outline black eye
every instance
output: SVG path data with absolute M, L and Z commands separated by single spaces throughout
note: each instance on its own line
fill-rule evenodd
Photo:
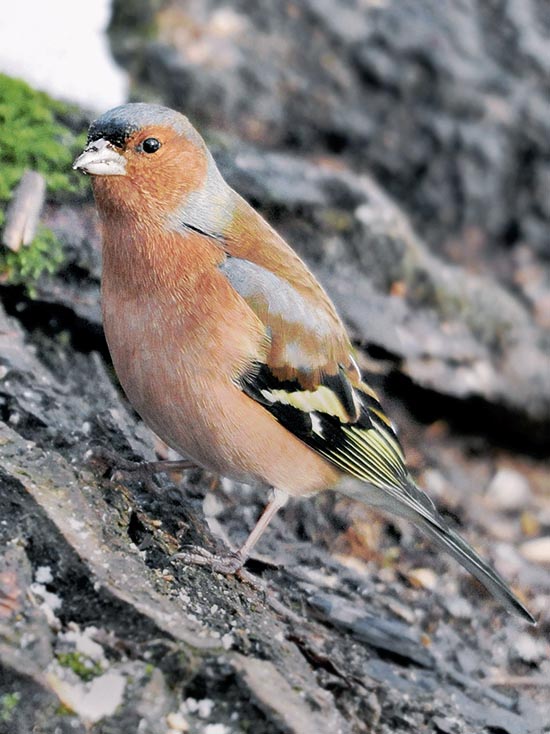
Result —
M 161 146 L 161 144 L 159 140 L 155 138 L 151 137 L 146 139 L 142 142 L 141 147 L 143 151 L 149 154 L 156 152 Z

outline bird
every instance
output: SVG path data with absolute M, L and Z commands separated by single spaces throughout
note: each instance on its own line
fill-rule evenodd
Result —
M 432 541 L 463 565 L 508 611 L 535 625 L 535 619 L 498 574 L 447 522 L 409 472 L 398 437 L 377 396 L 359 370 L 349 334 L 328 295 L 307 266 L 276 230 L 225 181 L 203 139 L 184 114 L 160 105 L 137 102 L 116 106 L 90 123 L 86 146 L 72 167 L 90 176 L 100 223 L 103 253 L 101 294 L 104 331 L 115 371 L 126 396 L 139 415 L 166 444 L 184 457 L 180 466 L 196 465 L 241 482 L 258 482 L 272 489 L 271 498 L 245 543 L 233 555 L 209 558 L 214 569 L 229 573 L 240 570 L 273 516 L 292 497 L 305 498 L 330 489 L 386 512 L 411 520 Z M 204 550 L 193 557 L 204 560 L 209 554 Z

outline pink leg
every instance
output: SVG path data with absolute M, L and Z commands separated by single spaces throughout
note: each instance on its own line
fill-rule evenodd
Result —
M 210 566 L 213 571 L 224 574 L 234 574 L 240 570 L 271 520 L 275 515 L 286 503 L 289 495 L 280 490 L 274 489 L 272 497 L 268 503 L 250 534 L 239 550 L 226 556 L 217 556 L 202 548 L 194 547 L 187 551 L 175 554 L 174 558 L 180 558 L 191 564 Z
M 174 472 L 184 471 L 193 468 L 197 468 L 197 465 L 193 462 L 189 460 L 185 460 L 163 460 L 159 461 L 138 463 L 139 470 L 148 471 L 152 473 L 167 472 L 176 471 Z
M 274 488 L 272 497 L 264 509 L 256 524 L 245 542 L 237 552 L 238 557 L 241 559 L 241 566 L 245 563 L 251 552 L 272 519 L 278 511 L 285 505 L 288 500 L 288 494 Z

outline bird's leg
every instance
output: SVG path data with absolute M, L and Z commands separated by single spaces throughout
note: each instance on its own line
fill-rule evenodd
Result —
M 179 472 L 194 468 L 199 468 L 198 465 L 190 460 L 178 459 L 180 460 L 163 460 L 148 462 L 126 462 L 129 464 L 133 464 L 133 466 L 128 466 L 122 467 L 126 471 L 130 471 L 147 472 L 151 474 L 166 472 Z
M 241 566 L 245 563 L 251 552 L 271 520 L 275 515 L 288 501 L 288 494 L 280 490 L 274 489 L 270 500 L 264 509 L 260 517 L 245 542 L 237 552 L 242 561 Z
M 209 566 L 214 572 L 231 575 L 240 571 L 271 520 L 275 515 L 286 503 L 288 499 L 288 494 L 275 488 L 270 499 L 253 529 L 244 543 L 237 551 L 224 555 L 217 555 L 199 547 L 191 547 L 187 550 L 177 553 L 173 557 L 195 565 Z
M 144 482 L 148 488 L 158 490 L 153 483 L 152 478 L 154 474 L 162 472 L 182 471 L 197 467 L 192 461 L 186 460 L 165 460 L 149 462 L 141 461 L 132 461 L 124 458 L 104 447 L 97 447 L 92 450 L 92 460 L 103 462 L 107 464 L 110 468 L 114 468 L 113 478 L 115 479 L 129 475 Z

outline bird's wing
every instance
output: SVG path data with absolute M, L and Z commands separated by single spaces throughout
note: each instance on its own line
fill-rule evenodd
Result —
M 270 348 L 267 360 L 270 370 L 281 380 L 299 379 L 304 386 L 316 387 L 321 374 L 337 374 L 339 363 L 352 369 L 351 346 L 346 331 L 326 295 L 310 274 L 312 286 L 318 286 L 311 294 L 301 292 L 287 280 L 261 265 L 245 259 L 229 256 L 220 266 L 220 270 L 263 323 L 270 339 Z
M 219 269 L 264 324 L 271 344 L 263 361 L 254 363 L 239 379 L 239 387 L 252 398 L 263 405 L 281 424 L 313 449 L 342 470 L 377 487 L 405 491 L 407 474 L 403 454 L 390 422 L 384 413 L 373 390 L 363 381 L 353 359 L 351 345 L 342 327 L 342 336 L 333 330 L 333 313 L 315 307 L 287 281 L 255 263 L 229 256 Z
M 318 311 L 287 281 L 259 265 L 243 259 L 228 257 L 220 267 L 222 273 L 264 324 L 271 344 L 264 360 L 255 362 L 238 378 L 238 386 L 250 397 L 262 405 L 288 430 L 342 471 L 367 483 L 343 491 L 354 498 L 411 520 L 434 541 L 453 556 L 511 611 L 533 624 L 534 619 L 496 571 L 489 566 L 463 538 L 449 528 L 429 497 L 417 486 L 408 472 L 399 442 L 373 390 L 362 379 L 351 354 L 351 345 L 346 339 L 334 345 L 330 329 L 332 317 L 322 310 Z

